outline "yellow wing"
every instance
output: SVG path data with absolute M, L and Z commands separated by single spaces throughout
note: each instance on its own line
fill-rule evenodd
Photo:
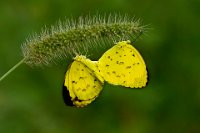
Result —
M 136 88 L 140 88 L 146 86 L 147 80 L 147 72 L 145 63 L 142 57 L 138 51 L 130 44 L 130 41 L 123 41 L 118 43 L 110 49 L 104 53 L 98 62 L 98 68 L 102 77 L 104 78 L 104 80 L 112 84 L 117 85 L 121 85 L 127 87 Z
M 65 79 L 63 91 L 63 94 L 65 102 L 68 105 L 74 105 L 78 107 L 83 107 L 91 103 L 99 94 L 102 89 L 103 85 L 103 82 L 99 79 L 97 78 L 92 69 L 91 69 L 81 62 L 76 60 L 76 57 L 75 60 L 71 65 L 66 74 Z M 93 66 L 95 69 L 95 63 L 91 61 L 87 65 Z
M 78 55 L 80 56 L 77 56 L 73 59 L 80 62 L 87 66 L 94 74 L 103 84 L 104 82 L 104 80 L 99 71 L 98 66 L 98 62 L 96 61 L 92 61 L 84 56 L 82 55 Z

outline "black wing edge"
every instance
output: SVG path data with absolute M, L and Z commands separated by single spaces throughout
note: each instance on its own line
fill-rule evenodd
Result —
M 62 92 L 64 103 L 68 106 L 74 106 L 72 101 L 71 100 L 71 96 L 70 98 L 69 92 L 66 86 L 63 85 L 63 89 Z
M 147 81 L 146 86 L 149 85 L 150 75 L 148 67 L 146 67 L 147 73 Z

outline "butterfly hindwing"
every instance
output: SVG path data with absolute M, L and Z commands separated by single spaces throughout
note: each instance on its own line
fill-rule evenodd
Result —
M 67 89 L 69 91 L 69 95 L 73 104 L 74 105 L 78 107 L 83 107 L 91 103 L 99 94 L 102 89 L 103 84 L 96 76 L 90 68 L 88 67 L 82 62 L 75 60 L 74 61 L 71 65 L 66 74 L 65 79 L 64 85 Z M 90 64 L 91 66 L 96 64 L 94 64 L 91 60 Z M 64 99 L 66 99 L 65 97 Z
M 104 80 L 112 84 L 117 85 L 121 85 L 127 87 L 136 88 L 140 88 L 145 86 L 147 81 L 147 72 L 145 63 L 142 57 L 138 51 L 130 44 L 130 41 L 123 41 L 118 43 L 114 46 L 105 52 L 99 60 L 98 63 L 98 68 L 102 77 L 104 78 Z

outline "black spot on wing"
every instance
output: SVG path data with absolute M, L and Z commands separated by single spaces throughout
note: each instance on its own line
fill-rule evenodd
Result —
M 118 61 L 116 61 L 116 64 L 123 65 L 125 63 L 121 61 L 122 62 Z
M 119 62 L 119 66 L 120 65 L 124 64 L 124 62 Z
M 116 74 L 116 71 L 112 71 L 113 74 Z
M 74 84 L 78 84 L 76 83 L 78 82 L 73 80 L 72 83 Z
M 85 78 L 81 76 L 79 78 L 80 80 Z
M 83 102 L 85 100 L 81 100 L 77 98 L 79 97 L 75 97 L 74 101 Z
M 110 72 L 107 72 L 108 75 L 110 75 Z
M 71 96 L 70 98 L 69 91 L 68 92 L 67 87 L 63 85 L 63 89 L 62 92 L 64 103 L 68 106 L 74 106 L 72 101 L 71 100 Z
M 131 67 L 132 66 L 127 66 L 126 69 L 130 69 Z
M 112 61 L 113 59 L 109 56 L 106 57 Z

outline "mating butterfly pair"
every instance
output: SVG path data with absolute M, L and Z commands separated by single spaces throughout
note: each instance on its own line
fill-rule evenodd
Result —
M 98 96 L 101 91 L 103 87 L 104 81 L 114 85 L 119 85 L 132 88 L 138 88 L 145 87 L 147 82 L 147 72 L 145 63 L 142 57 L 138 51 L 132 46 L 130 41 L 121 41 L 105 52 L 102 56 L 98 61 L 92 61 L 84 56 L 80 55 L 75 57 L 73 62 L 66 73 L 63 88 L 63 94 L 64 100 L 67 105 L 79 107 L 83 107 L 91 103 Z

